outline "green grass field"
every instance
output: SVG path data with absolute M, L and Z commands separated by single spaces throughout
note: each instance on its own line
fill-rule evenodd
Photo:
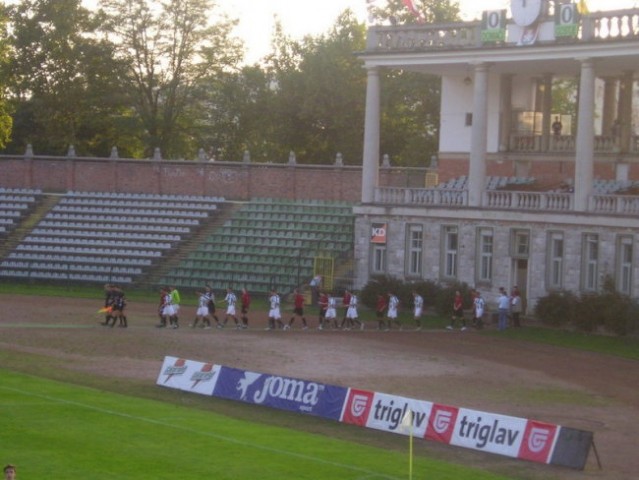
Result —
M 96 480 L 117 478 L 136 479 L 257 479 L 409 479 L 408 442 L 406 437 L 406 452 L 389 451 L 318 435 L 236 419 L 174 403 L 146 400 L 0 370 L 0 455 L 2 461 L 17 464 L 20 480 L 75 478 Z M 504 477 L 420 457 L 415 457 L 413 467 L 413 479 L 500 479 Z

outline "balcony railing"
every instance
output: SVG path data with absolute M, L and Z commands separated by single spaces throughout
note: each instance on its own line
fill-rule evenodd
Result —
M 555 192 L 523 192 L 499 190 L 486 190 L 483 194 L 483 208 L 543 212 L 573 212 L 574 200 L 573 193 Z M 464 207 L 468 206 L 468 192 L 464 190 L 430 189 L 387 187 L 378 187 L 375 191 L 375 203 L 385 205 L 401 206 Z M 635 215 L 639 214 L 639 196 L 621 195 L 610 194 L 610 195 L 595 194 L 590 196 L 589 201 L 588 212 L 602 214 Z
M 544 150 L 544 137 L 537 135 L 531 135 L 515 134 L 510 136 L 510 150 L 517 152 L 575 152 L 575 137 L 571 135 L 552 135 L 548 137 L 548 147 Z M 597 153 L 616 153 L 622 150 L 617 137 L 602 135 L 598 135 L 594 137 L 594 151 Z M 633 135 L 630 140 L 629 148 L 627 149 L 629 153 L 639 153 L 639 136 Z
M 368 53 L 447 50 L 465 48 L 476 48 L 481 46 L 481 21 L 440 24 L 424 24 L 393 26 L 373 26 L 368 29 L 366 50 Z M 601 41 L 618 40 L 639 37 L 639 8 L 621 10 L 594 12 L 583 16 L 577 41 Z M 547 18 L 552 21 L 552 14 Z

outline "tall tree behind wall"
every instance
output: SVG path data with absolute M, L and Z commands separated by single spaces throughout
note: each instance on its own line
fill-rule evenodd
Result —
M 4 5 L 0 5 L 0 148 L 4 148 L 10 137 L 13 123 L 12 118 L 9 112 L 9 106 L 6 99 L 7 91 L 7 71 L 9 48 L 7 32 L 6 26 L 7 22 L 6 11 L 5 13 Z
M 130 103 L 135 109 L 144 129 L 143 139 L 146 155 L 150 156 L 158 146 L 165 158 L 194 158 L 197 148 L 193 140 L 200 117 L 203 99 L 197 96 L 205 79 L 213 79 L 224 71 L 234 69 L 241 59 L 242 47 L 240 42 L 231 37 L 231 30 L 236 22 L 220 15 L 214 24 L 208 20 L 214 17 L 216 3 L 210 0 L 169 0 L 162 2 L 146 0 L 103 0 L 101 4 L 108 16 L 108 21 L 104 27 L 118 47 L 117 56 L 127 65 L 127 72 L 122 80 Z
M 38 154 L 63 154 L 72 143 L 79 154 L 107 155 L 111 147 L 123 137 L 130 140 L 125 131 L 131 131 L 131 125 L 125 123 L 118 128 L 118 122 L 113 119 L 126 114 L 119 106 L 120 89 L 117 81 L 121 70 L 113 58 L 112 45 L 95 34 L 102 19 L 81 6 L 80 0 L 24 0 L 9 8 L 11 53 L 7 68 L 9 93 L 14 112 L 14 135 L 7 151 L 23 153 L 26 143 L 32 144 Z
M 399 69 L 387 69 L 382 72 L 381 125 L 381 152 L 389 154 L 394 165 L 428 166 L 431 158 L 438 150 L 438 140 L 441 86 L 440 77 Z M 408 9 L 403 0 L 388 0 L 388 2 L 376 2 L 369 10 L 373 23 L 381 25 L 426 24 L 434 24 L 460 21 L 460 12 L 458 2 L 447 0 L 414 0 L 415 12 Z

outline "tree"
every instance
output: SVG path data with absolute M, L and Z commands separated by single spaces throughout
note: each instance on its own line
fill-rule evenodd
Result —
M 242 57 L 242 44 L 230 35 L 235 22 L 222 15 L 216 24 L 209 24 L 215 5 L 212 0 L 168 0 L 161 2 L 146 0 L 103 0 L 102 5 L 109 19 L 104 27 L 118 46 L 117 57 L 125 63 L 127 70 L 123 80 L 129 102 L 134 108 L 144 128 L 144 141 L 147 156 L 151 154 L 155 147 L 159 147 L 165 157 L 193 156 L 197 147 L 192 143 L 200 116 L 202 98 L 196 97 L 205 79 L 212 81 L 224 72 L 235 68 Z
M 25 0 L 10 8 L 12 54 L 8 68 L 10 93 L 15 112 L 15 134 L 10 150 L 24 151 L 25 143 L 32 143 L 38 153 L 55 154 L 63 153 L 73 143 L 79 152 L 96 153 L 94 147 L 106 154 L 115 138 L 107 138 L 105 125 L 112 124 L 111 117 L 117 110 L 118 86 L 117 82 L 119 67 L 112 60 L 112 45 L 95 35 L 101 19 L 82 7 L 80 0 Z
M 328 34 L 315 37 L 307 36 L 301 41 L 294 41 L 285 37 L 280 30 L 276 31 L 273 54 L 268 58 L 267 68 L 276 86 L 271 111 L 279 128 L 274 133 L 274 143 L 281 145 L 280 158 L 286 158 L 288 150 L 293 150 L 301 163 L 332 163 L 337 153 L 342 153 L 345 163 L 357 163 L 361 162 L 366 75 L 355 52 L 363 50 L 365 45 L 365 27 L 356 21 L 352 11 L 346 10 L 339 16 Z
M 4 148 L 10 138 L 12 127 L 12 118 L 9 112 L 9 106 L 6 99 L 6 88 L 7 80 L 6 78 L 9 48 L 6 27 L 6 14 L 2 5 L 0 13 L 0 148 Z
M 438 152 L 438 141 L 440 98 L 440 81 L 439 77 L 399 69 L 385 70 L 382 74 L 383 89 L 382 87 L 381 151 L 390 155 L 394 165 L 424 166 L 429 164 L 431 157 Z M 419 17 L 410 11 L 401 0 L 389 0 L 385 7 L 373 6 L 370 11 L 375 23 L 409 24 L 426 23 L 441 23 L 458 21 L 460 13 L 458 2 L 447 0 L 415 0 Z

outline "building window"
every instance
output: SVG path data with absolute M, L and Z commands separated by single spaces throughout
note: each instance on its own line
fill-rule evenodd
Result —
M 512 229 L 511 233 L 510 252 L 510 256 L 514 258 L 527 259 L 529 256 L 530 232 L 527 230 Z
M 480 282 L 488 283 L 492 281 L 493 262 L 493 230 L 486 228 L 478 228 L 477 257 L 477 264 L 476 268 L 477 274 L 477 281 Z
M 422 272 L 423 244 L 423 225 L 407 225 L 407 233 L 406 237 L 407 241 L 406 251 L 407 255 L 406 268 L 406 272 L 407 276 L 421 276 Z
M 563 288 L 564 253 L 564 234 L 561 232 L 549 232 L 548 237 L 547 260 L 547 276 L 546 280 L 548 289 L 554 290 Z
M 617 243 L 616 287 L 619 292 L 627 295 L 631 295 L 632 291 L 633 263 L 633 238 L 630 236 L 619 236 Z
M 585 234 L 583 237 L 582 260 L 582 271 L 581 275 L 582 279 L 582 289 L 585 291 L 598 291 L 598 277 L 599 243 L 598 235 L 594 234 Z
M 457 277 L 458 249 L 458 228 L 455 226 L 444 226 L 442 232 L 442 276 L 446 278 L 452 279 Z
M 386 244 L 372 244 L 371 255 L 371 273 L 386 273 Z

